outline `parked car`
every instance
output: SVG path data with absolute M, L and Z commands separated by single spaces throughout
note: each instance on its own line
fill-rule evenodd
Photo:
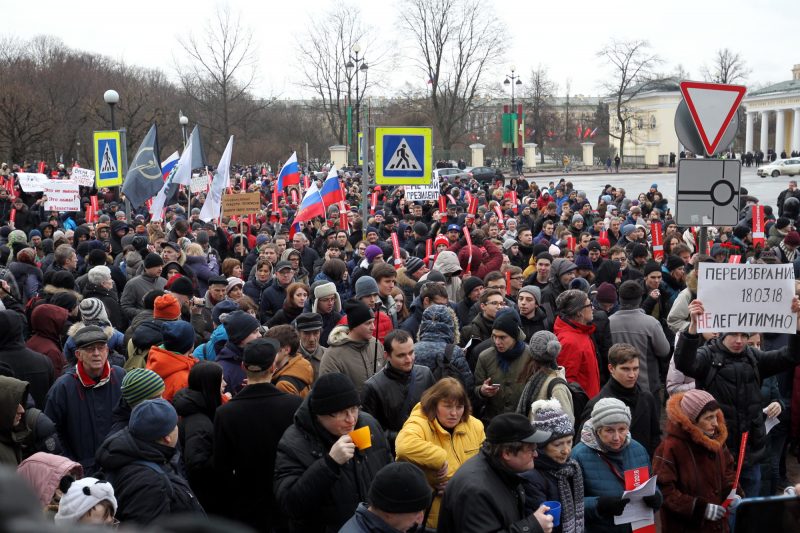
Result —
M 788 159 L 778 160 L 758 168 L 757 171 L 758 176 L 763 177 L 771 176 L 772 177 L 777 177 L 781 175 L 796 175 L 800 174 L 800 159 L 796 158 Z
M 469 167 L 465 169 L 469 177 L 477 180 L 478 181 L 492 181 L 498 179 L 503 179 L 504 177 L 500 170 L 484 166 L 480 166 L 476 167 Z
M 452 183 L 456 177 L 463 179 L 468 179 L 469 177 L 468 173 L 457 168 L 442 168 L 436 169 L 433 172 L 434 177 L 439 179 L 440 182 L 445 181 Z

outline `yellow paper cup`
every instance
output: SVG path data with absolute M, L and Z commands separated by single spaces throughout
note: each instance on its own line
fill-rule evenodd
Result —
M 349 435 L 358 449 L 362 451 L 370 447 L 371 447 L 371 435 L 369 426 L 364 426 L 350 432 Z

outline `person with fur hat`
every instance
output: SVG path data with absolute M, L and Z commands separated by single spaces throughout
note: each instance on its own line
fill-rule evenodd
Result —
M 563 410 L 559 401 L 554 398 L 534 401 L 530 408 L 530 416 L 532 427 L 536 430 L 550 433 L 548 439 L 540 445 L 535 468 L 521 474 L 526 496 L 526 508 L 528 512 L 533 512 L 546 501 L 558 501 L 561 505 L 560 524 L 552 529 L 555 533 L 579 533 L 584 531 L 584 483 L 581 467 L 571 456 L 573 444 L 574 428 L 573 419 Z
M 485 403 L 482 418 L 486 424 L 499 414 L 514 411 L 519 402 L 523 390 L 533 371 L 533 363 L 529 347 L 525 343 L 525 335 L 520 326 L 520 318 L 516 311 L 510 308 L 502 308 L 497 314 L 492 325 L 491 337 L 494 345 L 479 354 L 475 370 L 475 380 L 477 384 L 474 388 L 475 396 Z
M 630 500 L 623 497 L 625 472 L 639 468 L 645 468 L 651 473 L 650 457 L 644 447 L 630 436 L 631 411 L 621 400 L 614 398 L 603 398 L 596 403 L 591 413 L 591 418 L 582 426 L 580 442 L 573 449 L 572 458 L 580 465 L 584 482 L 584 520 L 586 531 L 616 533 L 631 532 L 630 524 L 614 525 L 614 517 L 622 514 Z M 658 488 L 654 495 L 643 498 L 644 503 L 656 512 L 664 500 Z
M 423 472 L 417 467 L 409 463 L 392 463 L 381 469 L 374 478 L 367 497 L 368 503 L 360 503 L 353 517 L 345 523 L 340 532 L 347 533 L 392 533 L 408 531 L 419 526 L 424 519 L 424 515 L 430 504 L 431 498 L 431 491 L 427 483 Z
M 134 408 L 127 428 L 108 437 L 97 452 L 97 462 L 114 488 L 119 505 L 117 517 L 121 521 L 135 523 L 145 526 L 162 517 L 170 514 L 187 513 L 206 514 L 186 480 L 180 473 L 180 454 L 175 450 L 178 443 L 178 415 L 171 403 L 163 399 L 144 400 Z
M 577 382 L 591 399 L 600 391 L 600 377 L 596 344 L 592 337 L 596 329 L 593 323 L 594 316 L 593 307 L 588 295 L 583 290 L 571 289 L 561 293 L 557 300 L 557 314 L 553 330 L 562 346 L 561 354 L 558 362 L 565 368 L 567 381 Z
M 729 525 L 723 505 L 731 491 L 735 474 L 734 458 L 726 446 L 728 432 L 723 413 L 713 396 L 705 391 L 695 389 L 673 395 L 667 402 L 667 419 L 666 436 L 655 452 L 653 463 L 653 474 L 658 476 L 658 484 L 664 496 L 664 503 L 660 512 L 663 531 L 710 532 L 729 532 Z
M 356 386 L 348 376 L 337 372 L 327 373 L 323 372 L 295 414 L 294 424 L 285 431 L 279 443 L 276 457 L 274 490 L 280 509 L 290 520 L 294 531 L 338 531 L 352 516 L 379 470 L 392 461 L 386 437 L 378 422 L 371 416 L 358 408 L 361 402 Z M 351 431 L 367 426 L 371 437 L 371 447 L 358 449 L 350 435 Z
M 194 330 L 191 324 L 182 320 L 177 320 L 164 323 L 161 328 L 163 341 L 161 345 L 151 346 L 147 359 L 146 368 L 155 371 L 164 381 L 165 389 L 161 396 L 170 402 L 177 391 L 186 387 L 190 370 L 199 361 L 191 355 L 194 348 Z
M 559 402 L 563 411 L 574 424 L 575 416 L 572 395 L 567 385 L 565 369 L 557 364 L 558 357 L 561 351 L 561 345 L 556 335 L 549 331 L 543 330 L 534 334 L 529 341 L 529 348 L 533 362 L 533 373 L 525 385 L 515 412 L 531 417 L 531 406 L 535 401 L 553 399 Z
M 330 334 L 339 322 L 343 313 L 341 299 L 336 289 L 336 285 L 332 282 L 321 283 L 312 288 L 314 297 L 311 307 L 311 312 L 319 314 L 322 320 L 322 328 L 319 341 L 321 346 L 327 348 L 329 345 L 329 338 Z

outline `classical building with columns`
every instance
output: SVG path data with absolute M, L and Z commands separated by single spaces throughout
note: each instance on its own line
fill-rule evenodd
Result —
M 793 66 L 791 80 L 782 82 L 748 93 L 742 103 L 746 111 L 745 150 L 751 152 L 759 150 L 765 154 L 771 149 L 780 157 L 780 153 L 800 152 L 800 64 Z M 754 134 L 759 131 L 758 139 Z

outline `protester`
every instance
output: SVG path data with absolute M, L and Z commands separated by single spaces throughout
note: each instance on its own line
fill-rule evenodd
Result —
M 113 486 L 106 481 L 91 477 L 86 477 L 71 483 L 59 503 L 58 511 L 54 518 L 55 524 L 60 528 L 83 525 L 91 527 L 104 526 L 110 527 L 115 524 L 118 505 Z

